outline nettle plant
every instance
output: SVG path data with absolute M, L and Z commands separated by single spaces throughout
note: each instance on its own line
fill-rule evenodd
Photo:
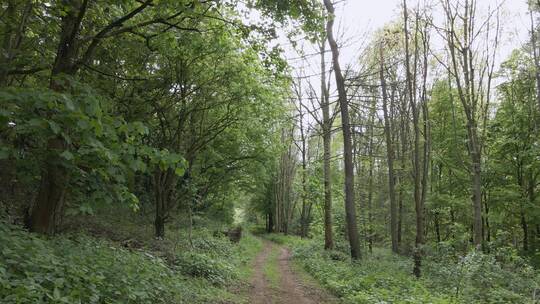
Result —
M 163 169 L 172 169 L 177 175 L 183 175 L 186 163 L 181 155 L 164 150 L 160 150 L 143 144 L 143 139 L 148 133 L 148 128 L 141 122 L 128 122 L 113 113 L 109 100 L 99 95 L 95 91 L 73 79 L 66 78 L 70 87 L 70 93 L 61 93 L 45 88 L 7 88 L 0 91 L 0 160 L 12 161 L 17 168 L 25 168 L 30 170 L 17 170 L 17 178 L 29 182 L 38 183 L 40 168 L 44 168 L 52 162 L 57 162 L 67 170 L 69 175 L 69 183 L 68 200 L 76 206 L 77 211 L 91 213 L 91 203 L 120 201 L 130 204 L 134 209 L 138 209 L 138 198 L 131 192 L 129 179 L 135 174 L 145 172 L 157 166 Z M 60 148 L 48 146 L 49 140 L 58 138 L 63 144 Z

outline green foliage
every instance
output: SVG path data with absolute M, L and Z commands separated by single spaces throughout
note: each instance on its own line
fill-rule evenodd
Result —
M 375 248 L 373 254 L 368 255 L 361 261 L 353 263 L 345 251 L 326 251 L 322 249 L 322 240 L 318 239 L 307 241 L 292 237 L 271 236 L 270 238 L 293 248 L 293 257 L 302 267 L 325 287 L 348 303 L 533 303 L 531 296 L 540 285 L 540 276 L 531 266 L 512 249 L 500 249 L 491 254 L 484 254 L 474 251 L 462 257 L 451 246 L 441 247 L 435 251 L 429 251 L 429 257 L 424 263 L 422 279 L 416 279 L 411 272 L 413 262 L 410 258 L 392 254 L 387 250 Z
M 186 252 L 177 256 L 174 263 L 183 274 L 195 277 L 200 277 L 206 279 L 212 283 L 218 285 L 222 285 L 235 279 L 236 277 L 233 266 L 223 260 L 217 260 L 203 253 L 191 252 Z
M 106 242 L 98 241 L 85 237 L 78 237 L 73 240 L 62 238 L 47 240 L 31 235 L 16 228 L 1 224 L 0 229 L 0 261 L 2 261 L 0 269 L 0 296 L 5 303 L 160 303 L 183 302 L 191 297 L 198 298 L 195 292 L 189 290 L 191 285 L 187 278 L 180 276 L 169 268 L 162 259 L 144 253 L 132 252 L 112 246 Z
M 225 285 L 236 283 L 239 279 L 247 281 L 249 277 L 249 269 L 251 261 L 261 248 L 260 240 L 248 235 L 237 244 L 233 244 L 225 238 L 211 236 L 208 231 L 196 231 L 193 242 L 197 249 L 189 250 L 181 248 L 171 265 L 154 253 L 127 250 L 105 241 L 101 241 L 82 235 L 45 239 L 26 232 L 15 227 L 1 223 L 0 228 L 0 297 L 3 303 L 209 303 L 227 299 L 236 300 L 223 289 Z
M 276 127 L 283 114 L 282 104 L 288 84 L 283 72 L 286 66 L 279 53 L 266 47 L 266 40 L 251 45 L 245 35 L 246 28 L 238 16 L 236 2 L 157 1 L 153 4 L 121 1 L 99 5 L 90 5 L 79 12 L 80 2 L 28 3 L 29 15 L 24 17 L 24 4 L 13 1 L 1 8 L 12 24 L 1 23 L 0 29 L 11 41 L 19 40 L 8 35 L 21 35 L 21 45 L 3 44 L 0 74 L 0 160 L 14 173 L 5 180 L 29 190 L 25 201 L 17 202 L 26 210 L 47 171 L 47 164 L 59 164 L 68 171 L 65 200 L 69 216 L 92 213 L 99 204 L 127 201 L 135 210 L 155 197 L 157 193 L 167 193 L 161 218 L 174 218 L 178 201 L 189 202 L 195 212 L 205 212 L 215 217 L 232 219 L 234 201 L 245 188 L 253 188 L 254 176 L 264 171 L 265 164 L 273 158 Z M 73 68 L 58 71 L 50 69 L 61 56 L 58 52 L 63 24 L 60 20 L 69 13 L 80 13 L 80 28 L 73 29 L 73 40 L 68 44 L 73 58 L 66 59 Z M 297 10 L 268 7 L 284 18 L 288 15 L 299 18 Z M 34 67 L 38 72 L 6 74 L 4 64 L 9 71 Z M 52 150 L 47 142 L 59 139 L 64 147 Z M 162 184 L 153 181 L 156 173 L 167 175 Z M 131 18 L 110 27 L 124 15 Z
M 473 251 L 464 256 L 456 255 L 453 250 L 441 245 L 439 250 L 430 254 L 424 270 L 430 275 L 427 282 L 431 288 L 436 288 L 452 295 L 461 302 L 488 303 L 525 303 L 532 302 L 530 297 L 540 285 L 540 276 L 523 258 L 519 256 L 516 250 L 508 247 L 502 247 L 490 254 Z
M 65 78 L 72 86 L 72 93 L 58 93 L 49 89 L 7 88 L 0 91 L 0 102 L 3 106 L 0 112 L 0 133 L 5 142 L 0 153 L 0 159 L 8 159 L 24 169 L 29 163 L 39 168 L 51 161 L 50 156 L 58 155 L 62 165 L 68 169 L 74 178 L 71 182 L 72 201 L 77 205 L 81 205 L 80 212 L 91 212 L 91 206 L 82 204 L 89 201 L 100 202 L 124 201 L 137 208 L 138 199 L 127 186 L 127 177 L 138 172 L 145 172 L 147 168 L 146 163 L 157 164 L 163 168 L 171 168 L 182 175 L 185 162 L 179 154 L 157 149 L 142 144 L 142 137 L 148 134 L 148 127 L 137 121 L 128 123 L 124 119 L 113 116 L 108 106 L 109 101 L 99 95 L 90 88 L 70 78 Z M 66 144 L 65 150 L 45 149 L 47 141 L 55 138 L 61 138 Z M 34 178 L 36 173 L 31 170 L 20 170 L 19 175 L 25 180 Z

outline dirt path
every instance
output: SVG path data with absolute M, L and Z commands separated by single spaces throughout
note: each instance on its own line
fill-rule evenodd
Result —
M 312 283 L 308 283 L 302 280 L 292 269 L 290 263 L 290 252 L 285 248 L 274 244 L 268 241 L 264 241 L 264 248 L 255 260 L 254 267 L 254 274 L 252 282 L 252 289 L 250 295 L 250 303 L 255 304 L 305 304 L 328 303 L 336 303 L 338 302 L 325 291 L 319 288 Z

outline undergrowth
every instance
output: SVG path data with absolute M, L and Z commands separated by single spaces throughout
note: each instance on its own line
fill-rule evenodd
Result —
M 255 238 L 248 235 L 238 244 L 233 244 L 223 237 L 216 237 L 207 231 L 197 231 L 193 237 L 193 248 L 187 249 L 183 246 L 176 248 L 174 261 L 169 261 L 147 250 L 125 249 L 115 243 L 81 234 L 57 237 L 48 239 L 34 235 L 14 226 L 0 223 L 0 303 L 153 303 L 236 303 L 237 296 L 227 291 L 228 286 L 242 280 L 246 274 L 237 270 L 245 267 L 256 253 L 260 242 Z
M 336 246 L 339 250 L 326 251 L 322 249 L 323 241 L 319 239 L 311 240 L 304 240 L 295 237 L 272 234 L 266 238 L 292 248 L 294 260 L 326 288 L 347 303 L 496 303 L 538 303 L 539 286 L 540 278 L 538 273 L 511 249 L 504 248 L 490 254 L 484 254 L 474 251 L 462 256 L 440 248 L 429 253 L 429 257 L 424 260 L 422 278 L 416 279 L 412 274 L 412 259 L 392 253 L 387 249 L 374 248 L 374 252 L 363 257 L 361 261 L 355 262 L 351 261 L 346 250 L 347 246 L 340 244 Z

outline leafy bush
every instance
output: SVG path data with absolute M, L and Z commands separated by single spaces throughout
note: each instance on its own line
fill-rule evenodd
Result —
M 293 256 L 303 267 L 308 272 L 324 286 L 347 303 L 522 303 L 533 303 L 533 294 L 538 292 L 540 278 L 538 274 L 514 249 L 500 248 L 491 254 L 484 254 L 473 251 L 462 257 L 450 247 L 441 246 L 438 251 L 426 247 L 428 254 L 424 262 L 422 279 L 416 279 L 412 274 L 412 258 L 393 254 L 388 250 L 374 248 L 374 253 L 366 256 L 359 262 L 351 262 L 345 249 L 328 251 L 323 250 L 321 240 L 316 239 L 309 241 L 286 238 L 272 237 L 272 239 L 279 239 L 292 248 Z
M 431 256 L 427 261 L 425 269 L 430 278 L 429 284 L 435 288 L 444 289 L 449 293 L 455 294 L 458 298 L 465 302 L 486 303 L 526 303 L 532 295 L 539 287 L 540 279 L 533 269 L 524 259 L 520 257 L 515 249 L 506 247 L 500 247 L 491 254 L 484 254 L 476 251 L 472 251 L 462 257 L 454 258 L 449 258 L 447 254 Z
M 175 264 L 183 274 L 195 277 L 200 277 L 206 279 L 216 285 L 223 285 L 237 277 L 233 265 L 222 260 L 213 258 L 206 254 L 190 251 L 178 255 Z
M 192 241 L 192 245 L 193 249 L 199 252 L 203 252 L 213 257 L 224 258 L 230 258 L 234 254 L 233 251 L 234 246 L 231 243 L 227 237 L 216 237 L 209 234 L 211 233 L 201 233 L 195 237 Z
M 75 237 L 71 240 L 64 237 L 45 239 L 0 222 L 0 299 L 5 303 L 207 303 L 223 290 L 213 288 L 209 283 L 185 276 L 167 266 L 163 260 L 147 253 L 131 251 L 115 247 L 109 243 L 82 236 Z M 200 264 L 209 263 L 209 259 L 198 256 L 191 260 L 192 269 L 199 271 L 210 271 L 209 275 L 214 281 L 231 276 L 229 266 L 216 262 L 210 262 L 207 270 Z

